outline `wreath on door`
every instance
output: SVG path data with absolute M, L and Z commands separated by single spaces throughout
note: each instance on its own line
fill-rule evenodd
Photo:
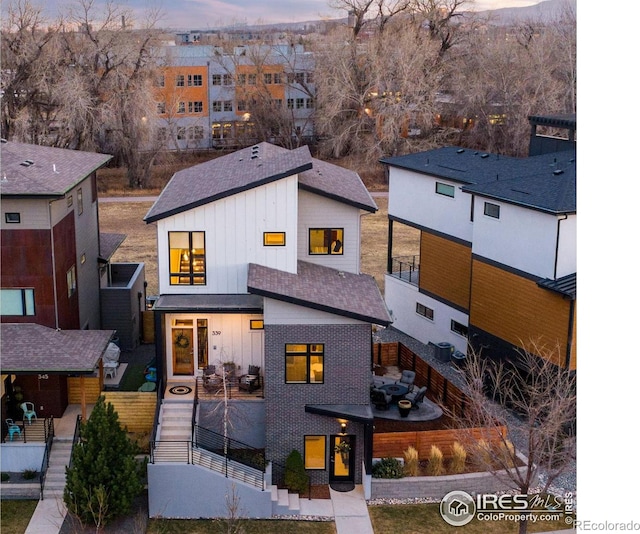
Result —
M 190 346 L 190 342 L 189 338 L 182 333 L 181 333 L 176 336 L 174 343 L 178 347 L 184 349 Z

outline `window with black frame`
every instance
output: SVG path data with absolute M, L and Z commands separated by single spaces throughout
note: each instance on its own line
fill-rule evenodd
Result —
M 343 228 L 311 228 L 309 231 L 309 255 L 343 255 L 344 233 Z
M 286 363 L 285 378 L 286 383 L 324 383 L 324 344 L 286 344 L 285 349 L 285 359 Z
M 169 247 L 170 281 L 170 285 L 203 285 L 206 283 L 205 246 L 205 232 L 169 232 Z

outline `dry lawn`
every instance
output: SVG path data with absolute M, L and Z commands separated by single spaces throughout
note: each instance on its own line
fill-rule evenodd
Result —
M 156 241 L 156 224 L 145 224 L 143 218 L 151 206 L 152 202 L 100 202 L 99 211 L 101 232 L 126 234 L 128 236 L 111 259 L 115 262 L 144 262 L 146 279 L 148 283 L 147 295 L 158 295 L 158 281 Z M 375 198 L 379 211 L 374 214 L 368 214 L 362 217 L 361 271 L 374 276 L 381 290 L 384 291 L 384 275 L 386 271 L 388 234 L 387 205 L 387 198 Z M 419 254 L 419 231 L 396 223 L 394 227 L 394 241 L 393 252 L 394 256 Z

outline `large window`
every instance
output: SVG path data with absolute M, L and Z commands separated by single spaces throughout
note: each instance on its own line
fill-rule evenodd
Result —
M 339 255 L 343 254 L 343 244 L 344 240 L 343 235 L 343 229 L 339 228 L 327 228 L 317 229 L 309 229 L 309 255 Z
M 193 102 L 188 102 L 188 109 L 189 113 L 201 113 L 203 110 L 203 102 L 201 101 L 197 101 Z
M 205 284 L 205 232 L 169 232 L 170 285 L 201 285 Z
M 185 82 L 184 75 L 176 75 L 175 79 L 176 83 L 176 87 L 183 87 L 185 86 Z
M 31 316 L 35 315 L 35 306 L 34 289 L 28 289 L 2 289 L 0 292 L 0 315 L 5 316 Z
M 304 438 L 304 455 L 305 469 L 317 469 L 321 470 L 326 468 L 326 437 L 322 435 L 306 435 Z
M 285 351 L 286 366 L 285 379 L 286 383 L 324 383 L 324 344 L 286 344 Z

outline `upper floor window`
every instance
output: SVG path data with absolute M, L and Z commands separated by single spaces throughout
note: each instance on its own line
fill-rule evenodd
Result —
M 455 192 L 455 187 L 451 185 L 442 183 L 440 182 L 436 182 L 436 193 L 439 194 L 450 197 L 454 198 Z
M 2 289 L 0 292 L 0 315 L 5 316 L 31 316 L 35 315 L 35 304 L 34 289 L 26 288 L 22 289 Z
M 237 84 L 240 85 L 245 85 L 246 83 L 246 74 L 238 74 L 237 77 Z
M 66 278 L 67 280 L 67 285 L 68 297 L 70 297 L 76 292 L 77 286 L 76 268 L 74 264 L 67 272 Z
M 263 246 L 286 246 L 286 232 L 263 232 Z
M 187 83 L 189 87 L 196 86 L 202 86 L 202 75 L 200 74 L 192 74 L 194 75 L 189 74 L 187 79 Z
M 78 215 L 81 215 L 83 212 L 83 195 L 82 190 L 80 187 L 77 192 L 77 201 Z
M 251 85 L 256 85 L 257 81 L 257 75 L 254 73 L 252 73 L 248 75 L 248 84 Z
M 282 84 L 282 73 L 273 73 L 273 84 Z
M 285 383 L 324 383 L 324 344 L 286 344 L 285 349 L 286 368 L 285 375 Z
M 20 223 L 21 221 L 21 214 L 17 212 L 9 212 L 5 213 L 5 222 L 8 223 Z
M 309 254 L 314 255 L 330 254 L 331 255 L 339 255 L 343 254 L 344 230 L 340 228 L 326 228 L 321 229 L 309 229 Z
M 166 106 L 165 102 L 157 102 L 156 105 L 156 110 L 157 114 L 165 114 L 166 112 Z
M 203 102 L 201 101 L 197 101 L 193 102 L 188 102 L 188 112 L 191 113 L 201 113 L 203 110 Z
M 305 107 L 305 105 L 304 98 L 296 98 L 296 102 L 295 105 L 296 109 L 301 109 Z
M 264 73 L 263 76 L 263 80 L 265 85 L 269 85 L 273 83 L 273 74 L 271 73 Z
M 156 87 L 165 87 L 165 77 L 164 75 L 160 75 L 156 77 L 155 84 Z
M 205 284 L 205 232 L 169 232 L 169 255 L 170 285 L 201 285 Z
M 213 74 L 212 77 L 212 85 L 216 86 L 217 85 L 222 85 L 222 75 L 220 74 Z
M 176 87 L 183 87 L 185 86 L 185 82 L 184 75 L 176 75 L 176 79 L 175 77 L 176 83 Z
M 500 206 L 496 204 L 485 202 L 484 205 L 484 214 L 490 217 L 498 219 L 500 218 Z
M 185 113 L 186 108 L 185 107 L 185 102 L 178 102 L 177 109 L 177 113 L 181 113 L 179 114 Z

